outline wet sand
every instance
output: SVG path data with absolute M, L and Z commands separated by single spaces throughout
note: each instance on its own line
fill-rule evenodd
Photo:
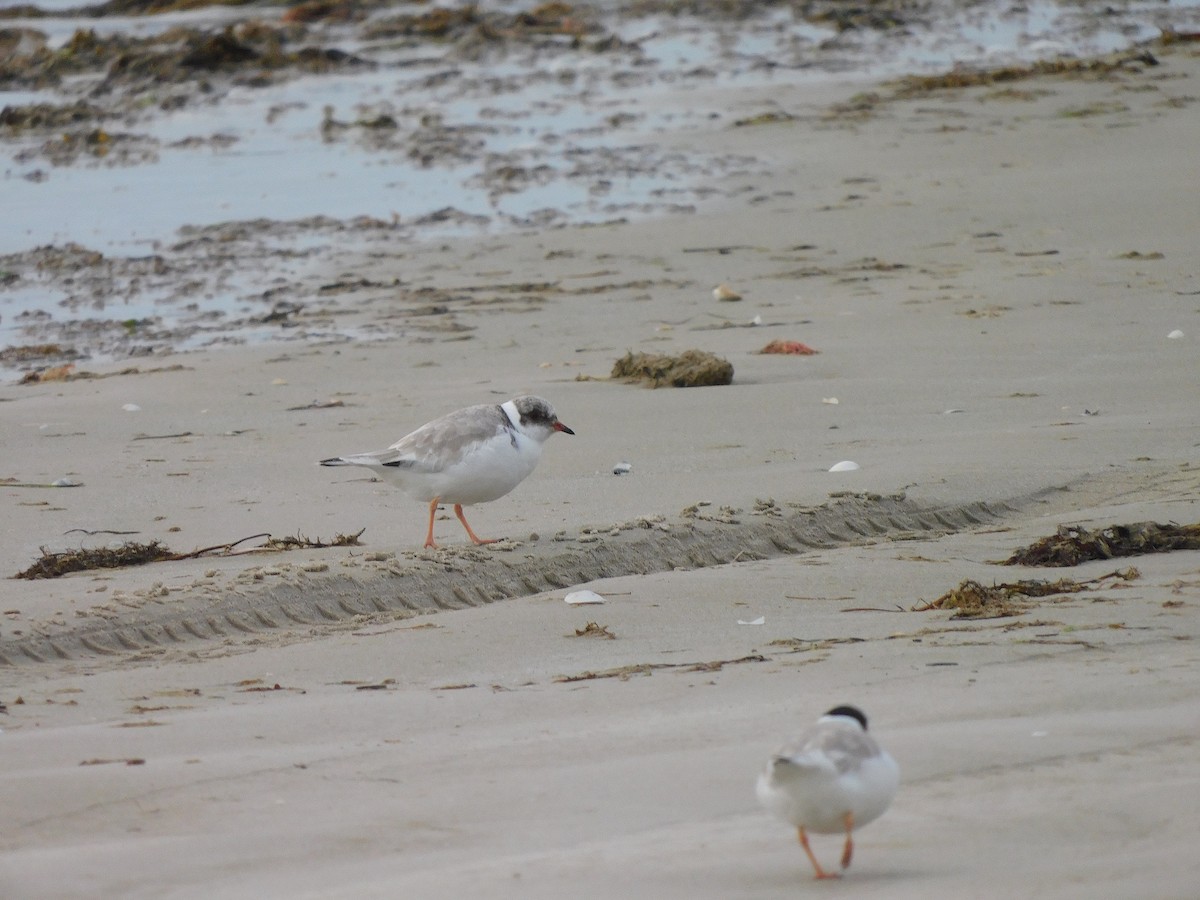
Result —
M 767 897 L 852 889 L 861 896 L 1186 897 L 1200 875 L 1189 845 L 1200 819 L 1191 801 L 1198 783 L 1195 612 L 1200 595 L 1200 552 L 1180 552 L 1057 569 L 1017 570 L 992 563 L 1061 525 L 1198 520 L 1195 208 L 1198 56 L 1187 46 L 1154 50 L 1159 62 L 1084 79 L 1048 77 L 878 103 L 862 118 L 846 112 L 860 85 L 728 98 L 783 106 L 789 120 L 704 134 L 712 148 L 770 158 L 773 172 L 727 176 L 728 204 L 686 217 L 378 249 L 327 277 L 350 287 L 313 316 L 378 328 L 379 340 L 213 350 L 139 362 L 139 374 L 0 388 L 5 476 L 27 484 L 74 478 L 79 488 L 0 488 L 6 507 L 0 563 L 11 574 L 50 550 L 123 539 L 103 530 L 188 551 L 264 533 L 322 538 L 364 530 L 362 547 L 203 558 L 50 580 L 1 582 L 0 693 L 5 761 L 0 883 L 9 897 L 455 897 Z M 385 444 L 445 409 L 529 391 L 548 397 L 578 436 L 552 439 L 537 471 L 510 496 L 472 512 L 474 529 L 509 542 L 471 549 L 451 517 L 437 523 L 444 551 L 422 551 L 422 505 L 315 459 Z M 790 830 L 756 808 L 752 782 L 767 753 L 792 730 L 840 701 L 862 705 L 905 778 L 893 809 L 859 835 L 855 862 L 842 884 L 816 884 Z M 910 609 L 967 579 L 1092 578 L 1131 563 L 1139 579 L 1041 601 L 1019 616 L 968 621 Z M 695 347 L 731 360 L 732 386 L 654 391 L 600 380 L 627 349 L 674 353 Z M 804 358 L 756 353 L 771 339 L 800 340 L 821 352 Z M 609 603 L 572 609 L 561 598 L 583 580 Z M 712 298 L 719 282 L 743 294 L 736 304 Z M 593 620 L 616 639 L 574 636 Z M 816 852 L 833 861 L 837 840 L 819 840 Z

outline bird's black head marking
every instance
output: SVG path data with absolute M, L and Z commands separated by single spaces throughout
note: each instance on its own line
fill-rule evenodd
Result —
M 867 729 L 867 719 L 864 713 L 856 707 L 848 705 L 841 705 L 828 711 L 825 715 L 830 716 L 843 716 L 857 720 L 865 732 Z

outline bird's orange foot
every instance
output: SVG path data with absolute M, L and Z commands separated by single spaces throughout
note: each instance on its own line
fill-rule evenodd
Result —
M 798 839 L 801 845 L 809 859 L 814 869 L 816 879 L 821 880 L 841 878 L 840 873 L 831 873 L 824 870 L 820 864 L 812 850 L 807 837 L 806 830 L 802 827 L 797 827 L 797 833 Z
M 473 543 L 477 545 L 485 545 L 499 542 L 500 539 L 484 539 L 477 536 L 467 522 L 461 504 L 454 504 L 454 510 L 455 514 L 460 521 Z

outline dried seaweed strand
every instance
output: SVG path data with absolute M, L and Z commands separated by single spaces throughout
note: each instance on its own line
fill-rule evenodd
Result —
M 346 546 L 358 546 L 360 536 L 365 532 L 364 528 L 350 535 L 338 533 L 331 541 L 312 540 L 300 535 L 275 539 L 268 533 L 257 533 L 232 542 L 209 546 L 185 553 L 177 553 L 156 540 L 145 543 L 127 542 L 116 548 L 86 548 L 57 552 L 41 548 L 42 556 L 29 567 L 13 576 L 22 579 L 54 578 L 74 572 L 100 569 L 121 568 L 163 561 L 179 561 L 211 555 L 235 555 L 239 553 L 280 552 L 297 549 L 317 549 Z M 267 538 L 264 545 L 237 551 L 238 545 L 260 538 Z

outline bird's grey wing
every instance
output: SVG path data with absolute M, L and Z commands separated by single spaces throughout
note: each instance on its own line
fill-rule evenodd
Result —
M 802 768 L 826 768 L 831 766 L 840 774 L 857 770 L 867 760 L 880 754 L 880 748 L 870 736 L 853 726 L 823 725 L 806 732 L 780 749 L 776 755 L 777 759 Z
M 428 473 L 439 472 L 458 463 L 478 445 L 507 431 L 511 434 L 512 426 L 506 414 L 498 405 L 479 405 L 457 410 L 424 425 L 398 441 L 385 451 L 377 454 L 381 465 L 405 468 Z
M 823 753 L 834 765 L 840 774 L 856 771 L 868 760 L 879 755 L 881 751 L 877 743 L 867 734 L 855 726 L 849 725 L 821 731 L 818 738 L 818 743 Z

